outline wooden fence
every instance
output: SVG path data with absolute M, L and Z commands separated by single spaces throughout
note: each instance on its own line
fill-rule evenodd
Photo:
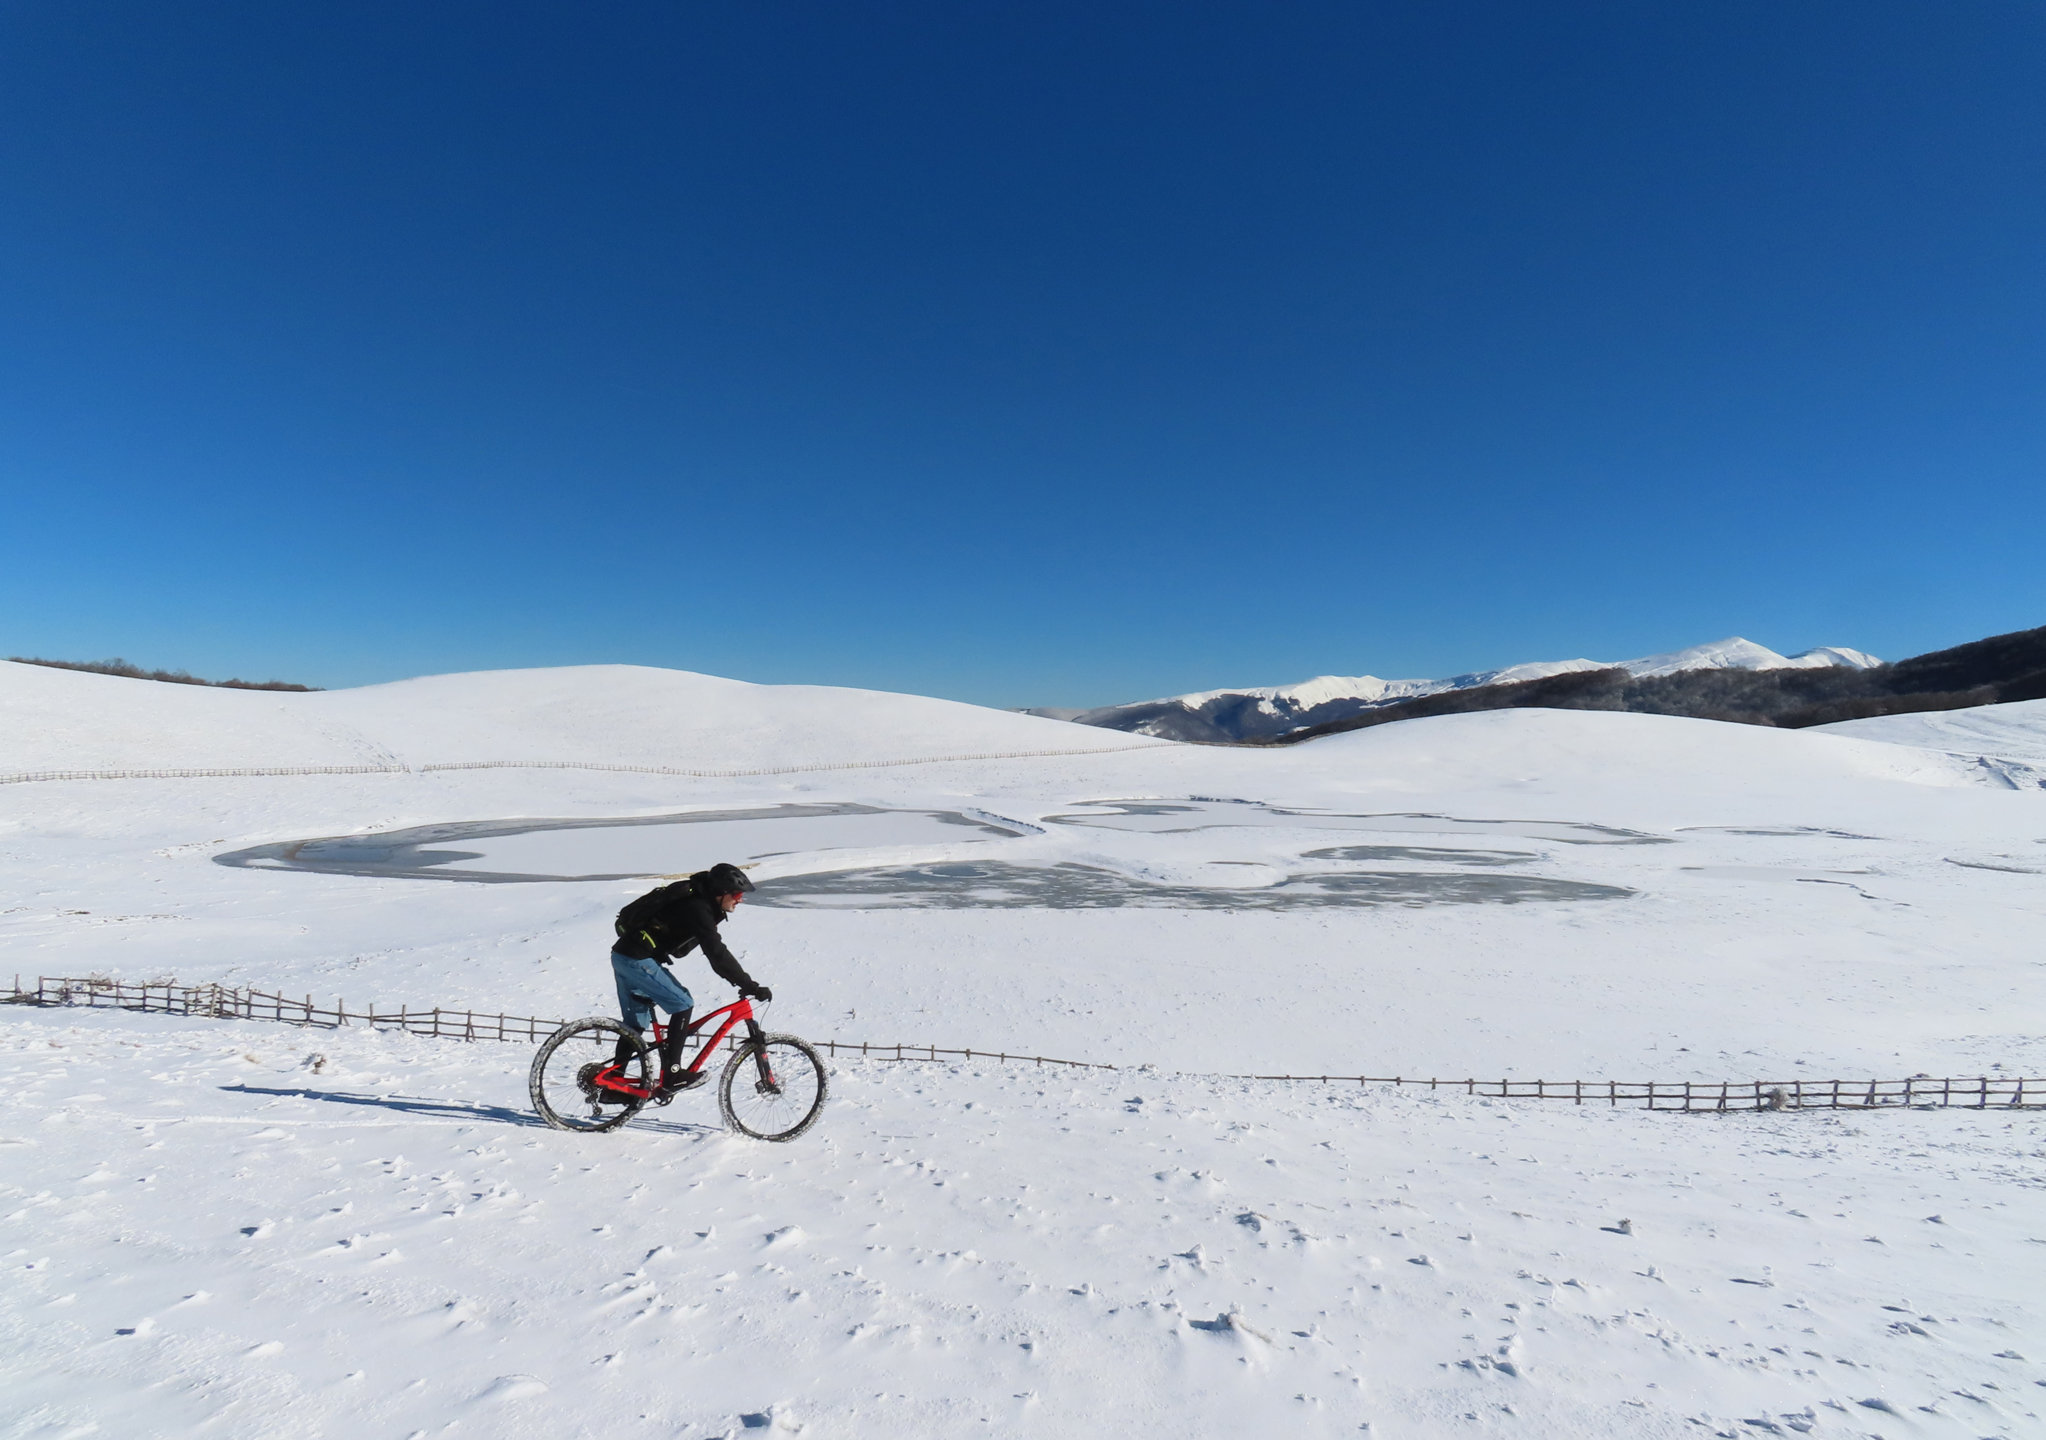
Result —
M 1248 1075 L 1233 1078 L 1310 1083 L 1402 1086 L 1491 1098 L 1559 1101 L 1691 1112 L 1750 1110 L 1919 1108 L 2035 1108 L 2046 1106 L 2046 1079 L 2010 1077 L 1935 1078 L 1919 1076 L 1898 1080 L 1841 1081 L 1656 1081 L 1446 1080 L 1403 1077 Z
M 842 1054 L 872 1060 L 892 1062 L 934 1062 L 951 1059 L 976 1060 L 1113 1071 L 1121 1067 L 1112 1064 L 1080 1061 L 981 1049 L 937 1047 L 923 1044 L 820 1041 L 813 1043 L 835 1056 Z
M 226 1019 L 264 1020 L 320 1028 L 360 1025 L 446 1039 L 539 1042 L 562 1024 L 560 1020 L 442 1008 L 399 1007 L 352 1009 L 339 998 L 327 1004 L 308 994 L 302 998 L 216 985 L 185 986 L 172 982 L 134 982 L 94 978 L 38 977 L 31 988 L 16 977 L 11 995 L 0 998 L 15 1003 L 103 1008 Z
M 1496 1099 L 1557 1101 L 1691 1113 L 1815 1109 L 1989 1108 L 2026 1109 L 2046 1107 L 2046 1079 L 1992 1076 L 1853 1081 L 1724 1082 L 1495 1080 L 1356 1076 L 1234 1075 L 1223 1078 L 1289 1083 L 1400 1087 Z M 27 987 L 17 975 L 5 1003 L 108 1008 L 166 1014 L 269 1021 L 320 1028 L 360 1025 L 444 1039 L 537 1043 L 563 1024 L 561 1020 L 435 1007 L 351 1008 L 338 997 L 332 1004 L 245 988 L 91 978 L 39 977 Z M 827 1040 L 812 1042 L 832 1055 L 888 1062 L 981 1061 L 1113 1071 L 1117 1065 L 980 1049 Z

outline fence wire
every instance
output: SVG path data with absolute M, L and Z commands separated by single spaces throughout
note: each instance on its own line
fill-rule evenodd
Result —
M 1394 1087 L 1496 1099 L 1555 1101 L 1689 1113 L 1819 1109 L 2046 1108 L 2046 1078 L 1915 1076 L 1899 1080 L 1691 1081 L 1583 1081 L 1270 1074 L 1220 1077 L 1271 1082 Z M 77 977 L 38 977 L 30 987 L 17 976 L 5 1003 L 116 1009 L 149 1013 L 270 1021 L 322 1029 L 359 1025 L 442 1039 L 537 1043 L 565 1023 L 561 1020 L 439 1007 L 351 1007 L 339 997 L 329 1005 L 308 994 L 301 998 L 246 988 Z M 964 1047 L 825 1040 L 811 1043 L 831 1054 L 893 1063 L 975 1061 L 1113 1071 L 1118 1065 Z

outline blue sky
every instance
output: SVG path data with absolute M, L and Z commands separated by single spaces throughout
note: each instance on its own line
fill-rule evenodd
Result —
M 101 659 L 339 686 L 458 669 L 609 661 L 915 691 L 998 705 L 1087 704 L 1330 673 L 1433 676 L 1535 658 L 1628 657 L 1737 633 L 1784 650 L 1840 643 L 1895 657 L 2046 621 L 2046 10 L 2025 3 L 1748 3 L 923 4 L 67 3 L 0 8 L 0 653 Z

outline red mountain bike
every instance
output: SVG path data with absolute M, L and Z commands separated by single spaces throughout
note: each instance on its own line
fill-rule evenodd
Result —
M 730 1129 L 766 1141 L 791 1141 L 815 1123 L 827 1096 L 827 1071 L 816 1049 L 796 1036 L 763 1032 L 749 999 L 744 997 L 691 1023 L 684 1035 L 699 1035 L 720 1015 L 725 1019 L 703 1043 L 668 1095 L 657 1094 L 660 1069 L 657 1050 L 669 1031 L 656 1020 L 652 1048 L 617 1020 L 596 1016 L 568 1022 L 542 1043 L 530 1070 L 530 1097 L 548 1125 L 568 1131 L 601 1132 L 618 1128 L 650 1101 L 663 1104 L 675 1093 L 708 1080 L 707 1062 L 738 1026 L 745 1025 L 745 1038 L 735 1041 L 719 1081 L 720 1112 Z

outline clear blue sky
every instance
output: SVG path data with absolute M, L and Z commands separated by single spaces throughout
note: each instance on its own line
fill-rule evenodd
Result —
M 1456 3 L 530 3 L 19 0 L 0 9 L 0 654 L 101 658 L 337 686 L 446 670 L 614 661 L 932 693 L 999 705 L 1100 703 L 1331 672 L 1430 676 L 1535 658 L 1621 658 L 1738 633 L 1785 650 L 1832 642 L 1897 657 L 2046 619 L 2046 7 L 2007 3 Z

